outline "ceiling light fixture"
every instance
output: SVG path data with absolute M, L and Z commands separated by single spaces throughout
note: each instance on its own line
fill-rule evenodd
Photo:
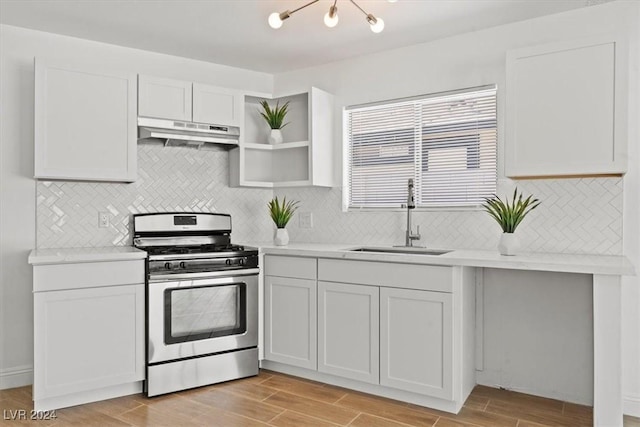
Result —
M 284 20 L 288 19 L 292 14 L 313 4 L 320 0 L 314 0 L 306 4 L 293 10 L 286 10 L 280 13 L 276 12 L 272 13 L 268 18 L 268 22 L 271 27 L 275 29 L 281 28 Z M 349 1 L 360 10 L 366 17 L 366 19 L 370 26 L 370 29 L 375 33 L 380 33 L 384 28 L 384 21 L 380 18 L 368 13 L 357 4 L 354 0 Z M 331 28 L 337 26 L 339 19 L 337 5 L 337 0 L 334 0 L 333 4 L 324 16 L 324 22 L 326 26 Z
M 337 0 L 334 0 L 334 4 L 330 7 L 329 12 L 326 13 L 324 17 L 324 22 L 326 26 L 332 28 L 336 26 L 339 20 L 339 18 L 337 14 Z

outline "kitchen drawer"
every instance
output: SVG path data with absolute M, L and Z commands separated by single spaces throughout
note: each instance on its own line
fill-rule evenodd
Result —
M 317 258 L 311 258 L 284 256 L 266 255 L 265 258 L 264 265 L 265 275 L 306 279 L 316 279 L 317 275 Z
M 318 259 L 318 280 L 326 281 L 401 288 L 436 291 L 441 292 L 452 292 L 452 267 L 379 262 L 361 261 L 352 261 L 329 259 Z
M 138 284 L 145 283 L 145 259 L 134 260 L 103 262 L 96 262 L 65 264 L 35 265 L 33 271 L 33 291 L 38 292 L 71 289 L 90 288 L 106 286 Z

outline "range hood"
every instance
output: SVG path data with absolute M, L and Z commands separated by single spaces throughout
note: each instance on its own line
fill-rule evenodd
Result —
M 161 119 L 138 117 L 138 140 L 156 139 L 163 140 L 166 145 L 186 145 L 199 147 L 206 143 L 223 145 L 231 148 L 238 145 L 240 131 L 238 127 L 232 126 L 207 124 Z

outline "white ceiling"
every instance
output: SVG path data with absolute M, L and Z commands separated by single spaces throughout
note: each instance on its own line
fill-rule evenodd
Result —
M 385 30 L 378 35 L 371 32 L 363 14 L 347 0 L 337 0 L 340 21 L 337 27 L 330 29 L 324 26 L 322 19 L 334 0 L 322 0 L 292 15 L 279 30 L 272 30 L 267 23 L 267 16 L 274 11 L 290 10 L 305 4 L 308 0 L 0 0 L 0 23 L 212 62 L 272 73 L 318 65 L 351 57 L 437 39 L 457 34 L 600 3 L 607 0 L 398 0 L 395 4 L 384 0 L 359 0 L 358 4 L 368 12 L 385 19 Z

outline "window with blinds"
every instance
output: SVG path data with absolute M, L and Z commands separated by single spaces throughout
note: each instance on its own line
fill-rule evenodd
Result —
M 407 179 L 415 178 L 415 199 L 417 207 L 456 207 L 477 206 L 496 192 L 496 147 L 497 141 L 496 86 L 478 88 L 437 94 L 370 105 L 349 107 L 345 110 L 346 138 L 347 144 L 345 206 L 350 209 L 367 208 L 396 208 L 407 201 Z

